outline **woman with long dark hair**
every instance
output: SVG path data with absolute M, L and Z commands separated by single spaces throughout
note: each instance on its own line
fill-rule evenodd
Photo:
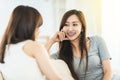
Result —
M 57 58 L 64 60 L 67 64 L 71 72 L 73 77 L 77 80 L 111 80 L 111 71 L 110 60 L 110 56 L 103 39 L 100 37 L 96 36 L 86 37 L 86 23 L 84 15 L 82 11 L 74 10 L 68 10 L 64 15 L 61 21 L 60 28 L 58 32 L 50 39 L 46 45 L 47 50 L 49 51 L 50 47 L 56 42 L 59 42 L 59 51 L 55 54 L 52 55 L 52 57 Z
M 55 64 L 55 61 L 51 61 L 49 57 L 48 53 L 44 46 L 43 46 L 37 42 L 33 42 L 37 37 L 39 33 L 39 27 L 42 25 L 43 21 L 41 14 L 34 8 L 32 7 L 20 5 L 21 6 L 18 6 L 14 9 L 12 14 L 8 25 L 1 42 L 0 47 L 0 70 L 2 73 L 5 80 L 48 80 L 46 79 L 53 80 L 73 80 L 73 78 L 69 75 L 71 75 L 67 66 L 63 61 L 57 61 L 65 66 L 68 72 L 68 73 L 69 74 L 65 77 L 62 76 L 57 72 L 52 64 Z M 29 44 L 35 44 L 31 46 L 33 47 L 36 46 L 39 48 L 34 49 L 30 49 Z M 26 44 L 28 46 L 23 46 Z M 67 77 L 68 76 L 69 76 L 69 78 Z M 56 69 L 58 69 L 57 67 Z

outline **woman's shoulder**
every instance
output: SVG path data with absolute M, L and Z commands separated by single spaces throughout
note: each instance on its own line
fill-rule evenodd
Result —
M 98 44 L 102 42 L 104 42 L 104 40 L 101 36 L 95 35 L 87 37 L 93 42 L 96 43 L 97 41 Z
M 90 38 L 92 44 L 95 44 L 95 46 L 104 46 L 105 45 L 105 41 L 101 36 L 96 35 L 88 37 Z
M 102 38 L 102 37 L 98 35 L 94 35 L 92 36 L 88 36 L 88 38 L 95 40 L 101 40 Z
M 32 57 L 36 57 L 34 56 L 38 57 L 37 56 L 47 52 L 44 46 L 45 45 L 43 45 L 40 43 L 36 41 L 30 41 L 32 40 L 28 41 L 24 44 L 23 48 L 24 52 L 31 56 Z

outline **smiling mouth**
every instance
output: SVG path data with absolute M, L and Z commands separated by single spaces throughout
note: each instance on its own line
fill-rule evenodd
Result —
M 68 31 L 67 36 L 71 37 L 75 35 L 77 33 L 73 32 L 69 32 Z

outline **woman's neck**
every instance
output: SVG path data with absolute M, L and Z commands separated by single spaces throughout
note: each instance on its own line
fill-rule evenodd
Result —
M 74 48 L 78 48 L 79 46 L 79 39 L 78 38 L 76 39 L 71 41 L 73 49 Z
M 75 57 L 80 58 L 81 55 L 80 52 L 79 40 L 73 40 L 75 41 L 71 41 L 72 45 L 73 54 Z
M 81 56 L 81 52 L 80 47 L 79 43 L 80 45 L 79 40 L 73 40 L 75 41 L 71 41 L 72 45 L 73 53 L 74 56 L 80 58 Z M 89 49 L 89 45 L 90 41 L 87 37 L 86 40 L 86 44 L 88 51 Z

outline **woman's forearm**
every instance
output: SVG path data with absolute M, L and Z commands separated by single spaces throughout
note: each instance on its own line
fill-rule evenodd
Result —
M 47 49 L 48 53 L 50 49 L 54 43 L 54 42 L 51 38 L 45 45 L 45 48 Z
M 105 72 L 104 75 L 103 80 L 111 80 L 112 76 L 111 72 Z
M 111 80 L 112 76 L 112 71 L 111 67 L 110 62 L 111 61 L 107 60 L 103 62 L 103 67 L 104 73 L 103 80 Z
M 47 52 L 44 47 L 42 50 L 41 50 L 37 53 L 36 54 L 34 57 L 35 57 L 38 64 L 40 68 L 43 73 L 48 79 L 49 80 L 63 80 L 61 75 L 59 74 L 58 73 L 53 67 L 51 64 L 51 61 Z M 39 55 L 39 53 L 40 53 L 40 54 Z
M 23 48 L 26 53 L 35 59 L 39 67 L 41 72 L 46 76 L 48 80 L 63 80 L 61 75 L 55 70 L 53 65 L 51 64 L 51 60 L 45 47 L 38 42 L 30 41 L 29 42 L 25 44 Z

